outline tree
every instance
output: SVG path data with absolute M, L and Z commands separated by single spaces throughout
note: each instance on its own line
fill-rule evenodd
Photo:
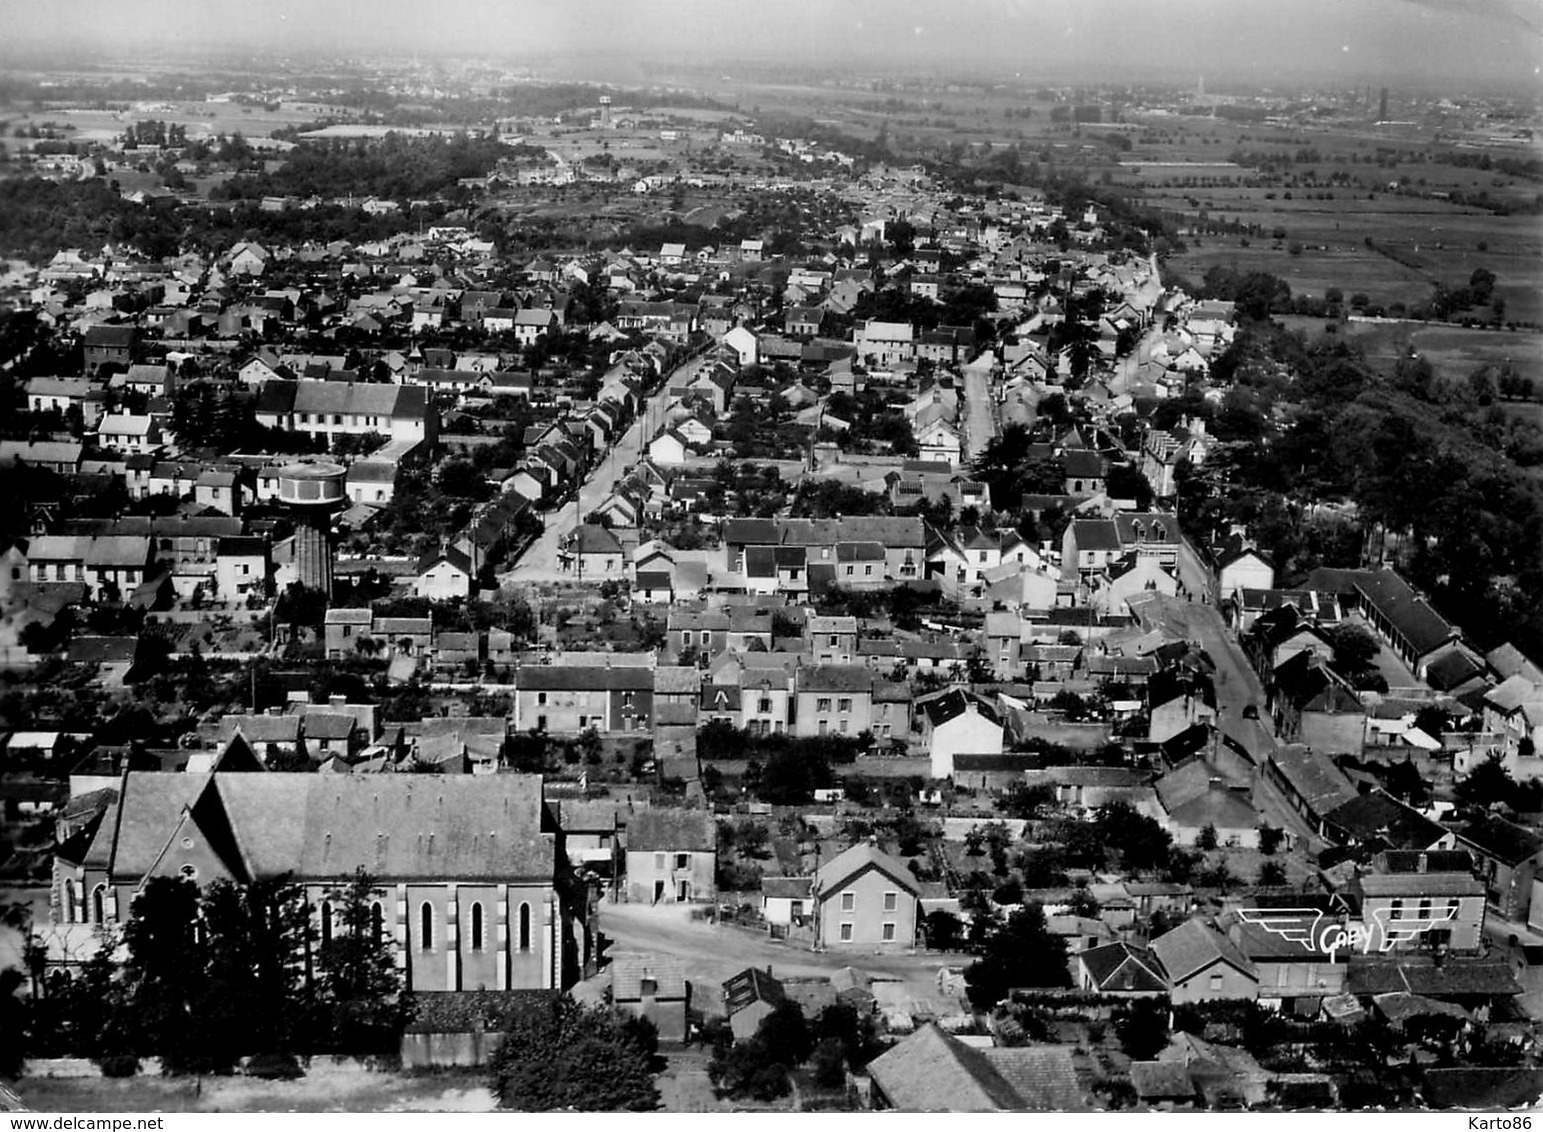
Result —
M 405 1022 L 401 975 L 396 967 L 386 911 L 389 895 L 361 865 L 347 884 L 329 891 L 325 899 L 334 922 L 324 934 L 317 956 L 318 983 L 324 1015 L 316 1023 L 336 1048 L 350 1050 L 390 1049 Z
M 870 1013 L 860 1013 L 852 1004 L 837 1002 L 824 1007 L 814 1020 L 813 1029 L 815 1038 L 821 1043 L 832 1041 L 837 1042 L 848 1064 L 855 1070 L 861 1070 L 873 1056 L 882 1051 L 877 1042 L 874 1016 Z
M 1068 901 L 1068 908 L 1073 915 L 1092 918 L 1100 915 L 1101 905 L 1085 883 L 1074 888 Z
M 220 1063 L 232 1063 L 242 1055 L 290 1052 L 302 1024 L 304 965 L 310 927 L 302 890 L 282 880 L 260 880 L 243 886 L 222 878 L 211 883 L 202 893 L 200 904 L 207 978 L 205 999 L 200 1008 L 207 1018 L 212 1042 L 221 1053 Z
M 196 933 L 199 916 L 199 891 L 189 878 L 152 877 L 133 901 L 132 914 L 123 931 L 129 955 L 123 967 L 127 1006 L 135 1028 L 143 1037 L 143 1049 L 160 1058 L 168 1074 L 230 1067 L 217 1061 L 222 1051 L 211 1039 L 209 1021 L 200 1009 L 205 1003 L 205 969 Z
M 963 939 L 963 924 L 959 917 L 953 913 L 945 910 L 938 910 L 928 914 L 923 920 L 923 936 L 928 949 L 936 951 L 958 951 Z
M 715 1045 L 714 1058 L 709 1067 L 709 1077 L 720 1091 L 732 1097 L 751 1097 L 761 1100 L 773 1100 L 789 1092 L 788 1072 L 809 1058 L 814 1048 L 814 1038 L 798 1004 L 789 1000 L 781 1003 L 761 1021 L 755 1034 L 749 1040 L 731 1044 L 725 1039 Z
M 26 977 L 13 967 L 0 970 L 0 1078 L 18 1079 L 22 1074 L 25 1061 L 28 1054 L 29 1028 L 26 1022 L 26 1010 L 18 994 L 26 982 Z
M 657 1108 L 659 1098 L 650 1069 L 651 1054 L 621 1016 L 609 1009 L 581 1006 L 565 995 L 547 1002 L 523 1004 L 507 1018 L 508 1030 L 490 1062 L 489 1085 L 501 1108 L 534 1112 L 559 1111 L 648 1111 Z
M 1159 1003 L 1144 999 L 1133 1004 L 1115 1019 L 1114 1026 L 1123 1052 L 1134 1061 L 1152 1060 L 1167 1046 L 1169 1035 L 1167 1010 Z
M 1328 633 L 1329 641 L 1334 651 L 1333 666 L 1342 675 L 1349 677 L 1367 670 L 1372 666 L 1379 651 L 1379 646 L 1375 638 L 1361 625 L 1348 622 L 1332 628 Z
M 1283 841 L 1285 834 L 1283 829 L 1265 824 L 1258 828 L 1258 843 L 1260 852 L 1266 856 L 1272 856 L 1277 852 Z
M 1214 824 L 1207 823 L 1197 834 L 1194 843 L 1195 847 L 1204 852 L 1215 850 L 1218 844 L 1218 835 Z
M 1279 887 L 1288 884 L 1288 876 L 1284 865 L 1281 861 L 1269 860 L 1261 864 L 1258 881 L 1259 885 L 1267 887 Z
M 979 1009 L 986 1009 L 1003 1000 L 1014 987 L 1068 987 L 1071 981 L 1066 962 L 1066 940 L 1049 932 L 1042 906 L 1035 903 L 1018 910 L 986 939 L 983 956 L 964 971 L 969 1000 Z

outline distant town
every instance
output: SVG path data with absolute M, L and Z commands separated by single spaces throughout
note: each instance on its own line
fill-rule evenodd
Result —
M 0 84 L 0 1070 L 0 1108 L 78 1110 L 1139 1111 L 1508 1108 L 1543 1098 L 1543 486 L 1540 107 L 1496 92 L 1115 87 L 673 70 L 631 87 L 417 60 L 17 71 Z

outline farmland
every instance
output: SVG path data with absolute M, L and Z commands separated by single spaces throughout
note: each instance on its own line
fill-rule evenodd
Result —
M 1387 371 L 1397 359 L 1413 351 L 1428 360 L 1437 373 L 1450 377 L 1464 377 L 1484 364 L 1509 365 L 1520 377 L 1530 378 L 1543 391 L 1543 333 L 1470 328 L 1408 322 L 1354 320 L 1336 324 L 1335 334 L 1356 344 L 1372 364 Z M 1310 338 L 1323 332 L 1324 319 L 1290 316 L 1280 319 L 1288 328 L 1305 332 Z M 1543 406 L 1514 402 L 1506 407 L 1510 415 L 1538 419 Z

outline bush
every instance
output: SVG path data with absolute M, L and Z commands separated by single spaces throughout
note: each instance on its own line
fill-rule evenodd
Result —
M 820 1042 L 812 1054 L 811 1065 L 815 1082 L 822 1087 L 835 1088 L 845 1085 L 846 1077 L 844 1048 L 839 1038 L 829 1037 Z
M 248 1062 L 246 1069 L 246 1075 L 265 1080 L 295 1080 L 305 1075 L 304 1069 L 292 1054 L 275 1052 L 253 1056 Z
M 109 1078 L 125 1078 L 135 1076 L 140 1070 L 140 1062 L 136 1056 L 127 1054 L 104 1056 L 98 1063 L 103 1076 Z

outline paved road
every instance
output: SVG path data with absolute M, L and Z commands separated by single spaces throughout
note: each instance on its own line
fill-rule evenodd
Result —
M 599 911 L 600 929 L 611 943 L 607 952 L 637 951 L 678 956 L 684 961 L 686 977 L 701 989 L 705 998 L 713 999 L 721 982 L 749 966 L 770 967 L 778 977 L 824 977 L 849 964 L 867 973 L 902 980 L 908 995 L 920 999 L 937 997 L 935 975 L 939 967 L 966 965 L 972 957 L 931 952 L 874 954 L 862 951 L 810 952 L 745 929 L 690 919 L 687 906 L 601 903 Z
M 964 390 L 966 403 L 965 432 L 965 458 L 972 466 L 995 434 L 997 429 L 992 400 L 992 383 L 988 375 L 976 370 L 966 368 L 964 372 Z
M 1262 767 L 1277 746 L 1269 727 L 1262 685 L 1214 605 L 1160 596 L 1165 624 L 1201 646 L 1216 665 L 1215 685 L 1219 731 L 1247 751 L 1256 765 Z M 1254 797 L 1256 808 L 1271 825 L 1289 830 L 1304 844 L 1321 844 L 1309 825 L 1270 781 L 1262 775 L 1256 779 Z M 1260 719 L 1244 718 L 1243 709 L 1252 704 L 1259 710 Z
M 580 490 L 577 509 L 571 499 L 558 510 L 546 514 L 546 529 L 513 567 L 498 577 L 501 585 L 539 581 L 574 580 L 574 575 L 558 568 L 559 541 L 572 533 L 585 516 L 596 510 L 610 496 L 616 484 L 641 457 L 664 418 L 669 402 L 669 379 L 646 402 L 638 417 L 616 444 L 594 464 Z

